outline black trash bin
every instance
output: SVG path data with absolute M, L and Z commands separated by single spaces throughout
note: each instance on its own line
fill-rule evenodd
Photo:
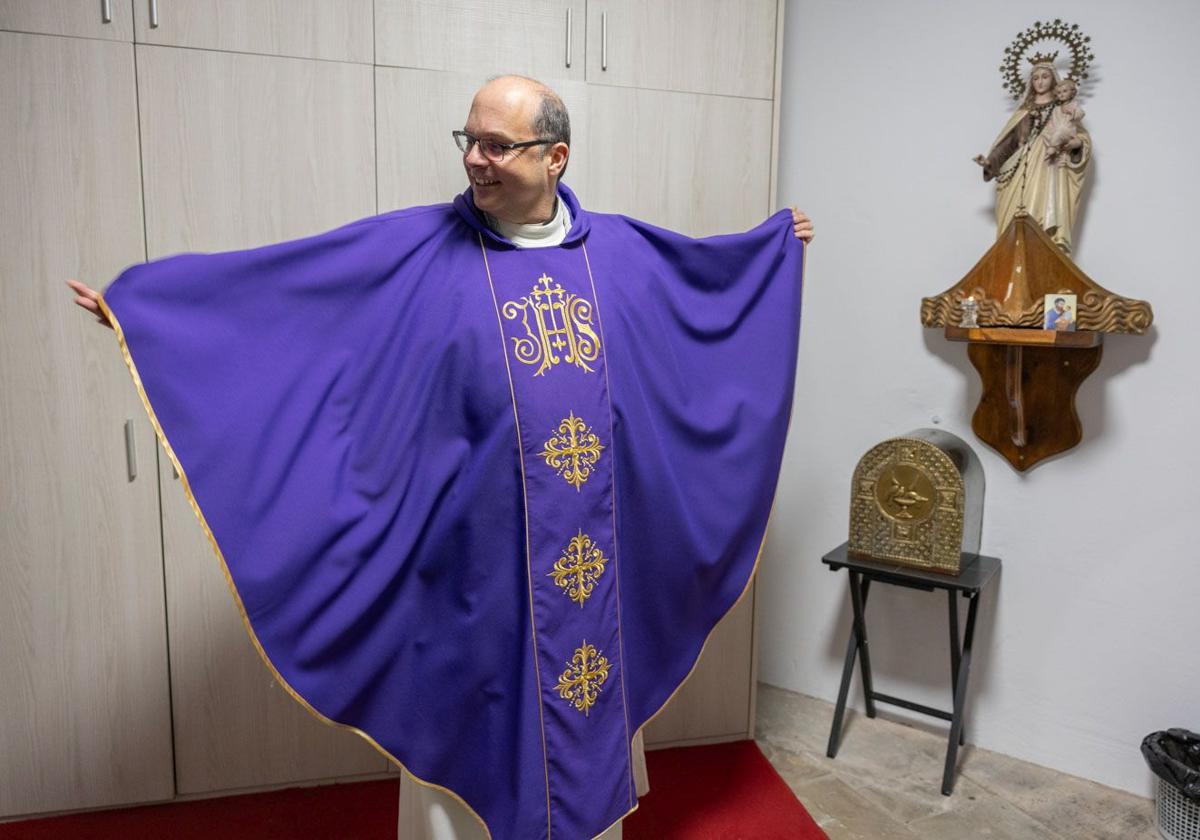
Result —
M 1148 764 L 1157 777 L 1156 820 L 1159 833 L 1166 840 L 1200 840 L 1200 735 L 1185 729 L 1170 729 L 1152 733 L 1143 739 L 1141 751 Z

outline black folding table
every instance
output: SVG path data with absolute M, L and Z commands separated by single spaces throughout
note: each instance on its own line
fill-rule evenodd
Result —
M 848 693 L 856 657 L 859 659 L 867 717 L 876 717 L 876 702 L 885 703 L 948 721 L 951 725 L 941 792 L 948 797 L 953 789 L 958 747 L 964 743 L 964 709 L 980 593 L 994 580 L 1001 564 L 1000 558 L 963 554 L 960 574 L 953 575 L 904 566 L 885 561 L 861 559 L 848 554 L 848 544 L 844 543 L 821 558 L 832 571 L 848 569 L 850 579 L 850 593 L 853 612 L 852 625 L 827 752 L 827 757 L 834 758 L 839 748 Z M 871 585 L 873 581 L 926 591 L 945 590 L 948 596 L 951 670 L 952 713 L 875 691 L 873 686 L 864 614 Z M 960 642 L 957 597 L 960 593 L 969 603 L 966 625 Z

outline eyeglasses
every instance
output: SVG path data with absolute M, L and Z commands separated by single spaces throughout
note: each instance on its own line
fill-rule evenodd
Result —
M 467 154 L 477 144 L 483 156 L 492 163 L 500 163 L 509 151 L 528 147 L 555 143 L 557 141 L 550 139 L 540 139 L 510 143 L 503 143 L 493 140 L 478 138 L 464 131 L 453 131 L 452 134 L 458 147 L 462 153 Z

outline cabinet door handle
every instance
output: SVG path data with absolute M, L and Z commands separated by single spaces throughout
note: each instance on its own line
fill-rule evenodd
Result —
M 601 12 L 601 36 L 602 40 L 601 51 L 601 70 L 606 72 L 608 63 L 607 58 L 607 12 Z
M 157 28 L 159 25 L 158 8 L 158 4 L 157 0 L 149 0 L 149 22 L 150 28 Z
M 111 8 L 111 0 L 102 0 L 102 23 L 107 24 L 111 23 L 112 19 Z
M 566 68 L 570 68 L 572 63 L 572 10 L 569 6 L 566 11 L 566 40 L 565 63 Z
M 128 481 L 133 482 L 137 476 L 137 462 L 135 440 L 135 428 L 132 419 L 126 419 L 124 427 L 124 432 L 126 456 Z

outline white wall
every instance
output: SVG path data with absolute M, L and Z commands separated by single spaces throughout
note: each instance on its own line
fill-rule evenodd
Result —
M 1200 278 L 1197 273 L 1200 107 L 1200 4 L 1168 0 L 1040 3 L 1029 1 L 951 3 L 935 0 L 800 0 L 787 6 L 779 200 L 805 207 L 816 219 L 817 239 L 809 255 L 795 412 L 760 591 L 760 677 L 768 683 L 834 700 L 849 621 L 846 575 L 827 572 L 818 558 L 847 537 L 850 475 L 858 458 L 876 442 L 917 427 L 938 425 L 968 440 L 983 460 L 987 480 L 983 549 L 1005 563 L 997 589 L 982 605 L 968 713 L 968 740 L 987 748 L 1149 796 L 1151 777 L 1137 749 L 1144 734 L 1172 725 L 1200 729 L 1200 459 L 1197 454 L 1200 425 Z M 986 150 L 1013 106 L 997 73 L 1004 48 L 1019 31 L 1051 14 L 1079 24 L 1092 37 L 1096 60 L 1083 102 L 1095 146 L 1090 199 L 1077 235 L 1076 262 L 1099 283 L 1123 295 L 1150 300 L 1157 316 L 1150 334 L 1107 338 L 1100 369 L 1083 385 L 1077 402 L 1085 434 L 1080 446 L 1021 475 L 973 435 L 969 423 L 980 389 L 964 348 L 919 324 L 919 298 L 943 291 L 962 277 L 994 239 L 992 194 L 970 157 Z M 877 689 L 948 708 L 948 651 L 945 596 L 879 587 L 871 594 L 868 623 Z

